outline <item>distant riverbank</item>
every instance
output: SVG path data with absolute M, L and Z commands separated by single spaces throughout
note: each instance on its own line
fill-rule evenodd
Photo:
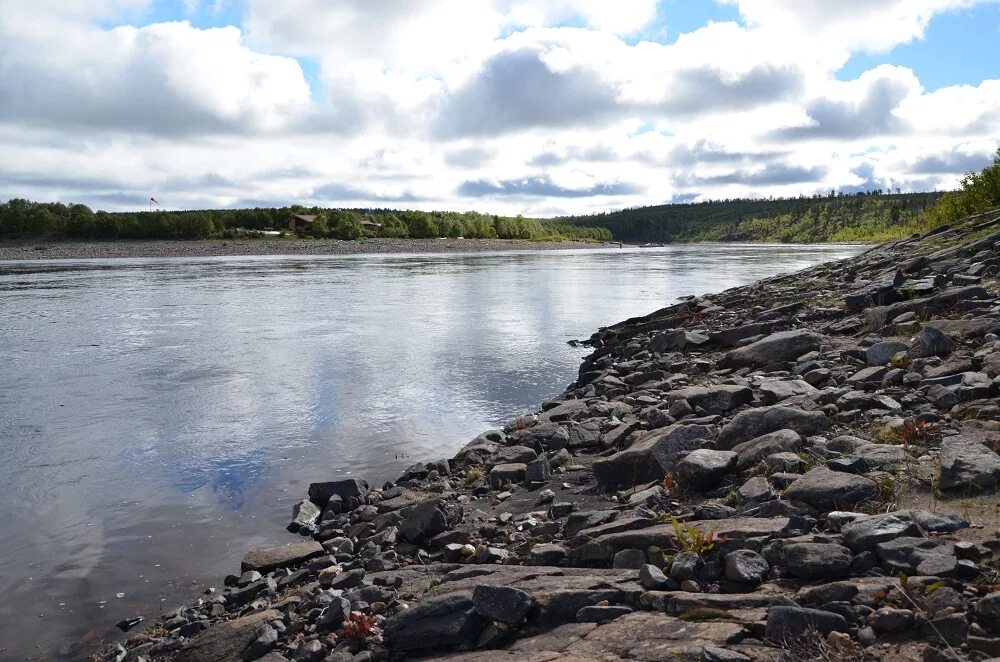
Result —
M 176 241 L 171 240 L 63 241 L 39 240 L 20 240 L 0 241 L 0 260 L 133 258 L 160 257 L 198 257 L 264 255 L 304 255 L 442 253 L 523 250 L 582 249 L 617 246 L 617 243 L 592 243 L 572 241 L 553 242 L 495 239 L 450 239 L 365 239 L 354 241 L 327 239 L 224 239 Z

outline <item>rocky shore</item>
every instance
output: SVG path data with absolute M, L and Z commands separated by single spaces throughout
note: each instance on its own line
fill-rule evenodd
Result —
M 496 239 L 363 239 L 355 241 L 327 239 L 214 239 L 181 241 L 167 240 L 136 241 L 132 240 L 98 241 L 84 241 L 14 240 L 0 241 L 0 260 L 79 259 L 246 256 L 263 255 L 283 256 L 300 255 L 400 254 L 407 253 L 451 253 L 497 251 L 575 249 L 610 247 L 618 247 L 618 243 L 600 244 L 572 241 L 548 242 Z
M 742 660 L 983 659 L 1000 656 L 1000 454 L 1000 220 L 994 214 L 877 247 L 855 258 L 689 300 L 601 330 L 587 341 L 593 350 L 564 394 L 501 429 L 482 433 L 449 459 L 415 465 L 396 481 L 377 488 L 357 479 L 313 483 L 288 527 L 301 541 L 246 553 L 239 574 L 99 655 L 100 660 L 254 660 L 303 662 L 432 658 L 460 661 L 527 660 Z

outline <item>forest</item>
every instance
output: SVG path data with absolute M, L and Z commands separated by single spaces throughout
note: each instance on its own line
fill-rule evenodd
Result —
M 705 241 L 808 243 L 848 241 L 881 241 L 900 237 L 920 230 L 926 223 L 925 216 L 941 197 L 942 193 L 888 193 L 877 190 L 862 194 L 766 199 L 738 199 L 634 208 L 597 215 L 559 218 L 558 222 L 602 227 L 610 230 L 617 240 L 635 243 L 663 243 Z
M 43 203 L 19 199 L 12 199 L 0 204 L 0 236 L 13 238 L 29 236 L 61 237 L 79 239 L 193 239 L 254 237 L 266 230 L 286 231 L 288 219 L 297 213 L 320 216 L 303 234 L 310 237 L 350 240 L 366 237 L 419 238 L 453 237 L 515 239 L 542 241 L 564 240 L 605 241 L 612 239 L 610 230 L 577 223 L 562 223 L 476 213 L 405 211 L 382 209 L 335 209 L 292 207 L 197 211 L 95 212 L 83 204 Z M 366 220 L 379 224 L 378 228 L 362 225 Z

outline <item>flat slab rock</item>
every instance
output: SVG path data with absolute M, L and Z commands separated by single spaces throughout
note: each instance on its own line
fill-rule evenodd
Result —
M 723 647 L 737 643 L 745 636 L 743 626 L 727 622 L 686 622 L 657 612 L 633 612 L 605 624 L 577 623 L 563 625 L 541 635 L 519 640 L 500 650 L 463 653 L 437 658 L 454 662 L 484 662 L 516 660 L 634 660 L 645 661 L 674 660 L 701 660 L 705 647 Z
M 242 652 L 256 637 L 255 630 L 259 624 L 282 618 L 282 614 L 275 610 L 267 610 L 233 620 L 217 624 L 190 640 L 176 656 L 176 662 L 204 662 L 210 660 L 239 660 Z
M 243 572 L 255 570 L 264 574 L 278 568 L 291 566 L 322 555 L 326 553 L 321 544 L 312 540 L 277 547 L 250 551 L 245 556 L 240 566 Z

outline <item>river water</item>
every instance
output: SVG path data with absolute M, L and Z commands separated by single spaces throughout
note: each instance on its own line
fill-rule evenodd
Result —
M 202 258 L 0 262 L 0 532 L 0 659 L 68 657 L 100 642 L 116 621 L 139 614 L 149 618 L 177 606 L 237 569 L 244 551 L 255 546 L 294 541 L 284 530 L 292 506 L 312 481 L 359 474 L 382 483 L 413 462 L 448 457 L 476 434 L 533 408 L 571 383 L 585 350 L 567 345 L 604 326 L 669 305 L 680 296 L 717 291 L 859 252 L 856 246 L 685 245 L 665 248 L 433 255 Z

